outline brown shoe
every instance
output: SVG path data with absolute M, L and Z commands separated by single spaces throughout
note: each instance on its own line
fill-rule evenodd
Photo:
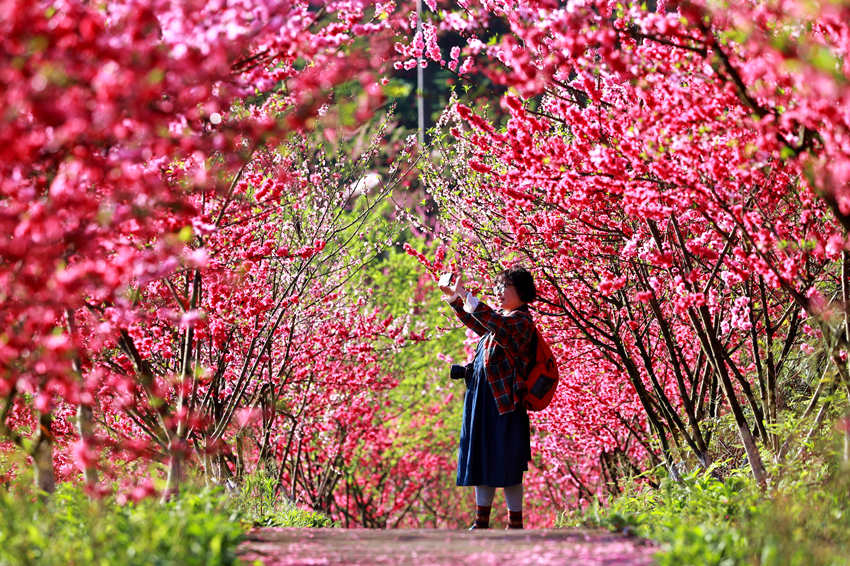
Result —
M 477 506 L 477 513 L 475 521 L 469 530 L 485 529 L 489 529 L 489 523 L 491 508 L 490 506 Z
M 509 511 L 509 520 L 508 524 L 507 529 L 523 529 L 523 515 L 522 510 L 518 511 Z

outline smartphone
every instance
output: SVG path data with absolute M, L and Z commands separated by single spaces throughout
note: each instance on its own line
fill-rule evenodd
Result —
M 447 287 L 451 286 L 454 277 L 454 273 L 448 272 L 443 274 L 442 274 L 440 278 L 438 283 L 439 287 Z

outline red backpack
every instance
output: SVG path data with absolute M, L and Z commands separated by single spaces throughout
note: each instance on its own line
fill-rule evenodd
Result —
M 517 391 L 519 399 L 524 401 L 524 405 L 527 410 L 532 412 L 541 411 L 549 405 L 554 395 L 559 379 L 557 364 L 550 347 L 535 326 L 534 351 L 534 357 L 527 377 L 520 381 Z

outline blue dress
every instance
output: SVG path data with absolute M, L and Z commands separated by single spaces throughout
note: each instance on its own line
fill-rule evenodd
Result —
M 522 473 L 528 470 L 528 463 L 531 459 L 529 419 L 526 409 L 517 408 L 512 412 L 500 415 L 485 373 L 483 339 L 478 344 L 474 360 L 472 376 L 467 379 L 461 430 L 456 482 L 458 486 L 469 486 L 484 485 L 494 487 L 504 487 L 522 483 Z

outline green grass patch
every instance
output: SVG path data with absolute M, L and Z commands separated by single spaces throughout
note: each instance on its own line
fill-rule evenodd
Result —
M 302 509 L 283 498 L 274 498 L 273 481 L 261 475 L 247 477 L 240 489 L 229 493 L 223 489 L 186 486 L 177 497 L 164 504 L 155 498 L 121 504 L 114 497 L 90 498 L 81 487 L 68 483 L 60 484 L 55 493 L 36 495 L 30 487 L 31 483 L 20 479 L 0 491 L 0 566 L 152 565 L 211 566 L 239 564 L 236 551 L 245 534 L 252 526 L 299 527 L 328 527 L 334 525 L 329 518 L 317 512 Z
M 631 532 L 658 542 L 662 548 L 656 559 L 659 566 L 691 564 L 724 566 L 743 565 L 776 566 L 848 566 L 850 562 L 850 472 L 838 464 L 817 470 L 817 465 L 809 462 L 774 471 L 772 486 L 762 493 L 746 469 L 733 470 L 721 480 L 709 471 L 694 472 L 679 482 L 663 477 L 657 489 L 643 488 L 634 483 L 607 505 L 593 505 L 581 512 L 562 514 L 556 526 L 602 527 L 621 532 Z
M 300 508 L 287 499 L 275 493 L 276 479 L 262 472 L 259 472 L 246 477 L 236 498 L 238 506 L 242 509 L 253 525 L 269 527 L 304 527 L 327 528 L 336 526 L 331 518 L 321 513 L 312 510 Z
M 136 503 L 118 504 L 114 498 L 90 499 L 81 488 L 70 484 L 61 484 L 53 495 L 37 496 L 19 486 L 0 491 L 0 564 L 53 566 L 125 564 L 130 565 L 227 565 L 236 564 L 236 546 L 250 525 L 245 519 L 244 514 L 218 490 L 187 490 L 170 502 L 161 503 L 155 499 L 146 499 Z

